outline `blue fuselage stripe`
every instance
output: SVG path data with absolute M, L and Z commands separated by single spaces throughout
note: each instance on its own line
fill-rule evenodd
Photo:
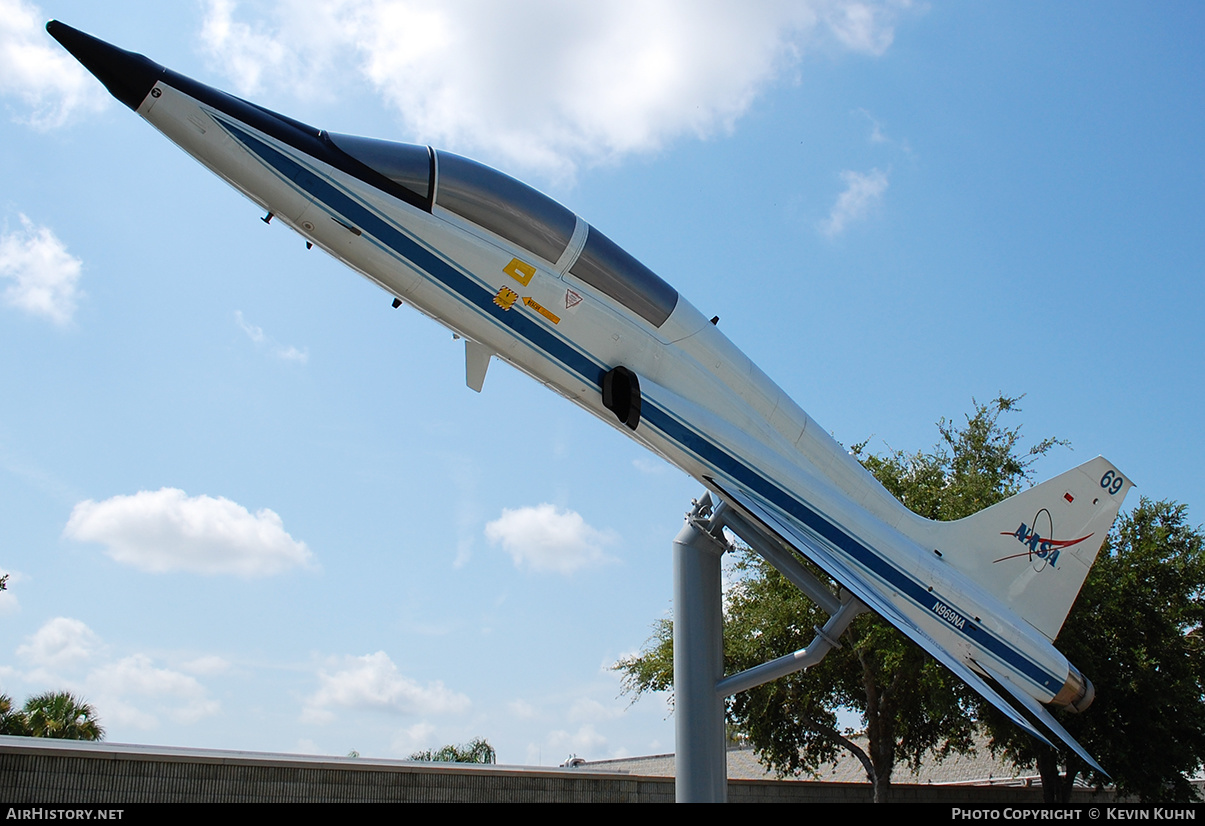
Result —
M 468 305 L 584 381 L 599 388 L 608 368 L 525 314 L 506 311 L 494 303 L 492 292 L 325 178 L 230 121 L 220 119 L 229 132 L 276 173 L 344 221 L 358 228 L 408 265 L 418 269 Z M 853 536 L 645 395 L 641 420 L 701 462 L 769 502 L 807 527 L 831 546 L 926 611 L 936 599 L 958 612 L 957 605 L 932 591 Z M 984 629 L 968 617 L 964 627 L 949 626 L 1047 690 L 1062 683 L 1063 678 L 1052 675 L 1009 644 Z

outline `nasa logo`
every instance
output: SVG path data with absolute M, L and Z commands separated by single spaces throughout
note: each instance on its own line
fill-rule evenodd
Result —
M 1011 559 L 1026 558 L 1031 562 L 1036 572 L 1040 572 L 1048 567 L 1055 568 L 1062 549 L 1079 544 L 1089 538 L 1092 534 L 1076 539 L 1068 540 L 1057 540 L 1053 538 L 1054 531 L 1050 512 L 1043 507 L 1034 517 L 1032 527 L 1022 522 L 1016 530 L 1000 532 L 1002 536 L 1014 536 L 1018 541 L 1027 546 L 1027 550 L 1023 553 L 1006 556 L 993 561 L 996 563 Z

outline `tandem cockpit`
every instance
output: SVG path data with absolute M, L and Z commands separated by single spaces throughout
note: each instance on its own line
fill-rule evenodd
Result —
M 598 230 L 582 221 L 584 233 L 578 230 L 578 218 L 571 210 L 522 182 L 475 161 L 429 147 L 328 132 L 323 135 L 336 148 L 387 181 L 387 190 L 417 207 L 433 213 L 438 206 L 514 244 L 543 260 L 550 269 L 566 273 L 613 299 L 656 328 L 660 328 L 676 307 L 680 296 L 676 290 Z

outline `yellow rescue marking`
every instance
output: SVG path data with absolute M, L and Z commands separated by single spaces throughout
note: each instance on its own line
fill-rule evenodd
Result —
M 560 318 L 530 297 L 523 297 L 522 300 L 525 305 L 533 309 L 555 324 L 559 324 Z
M 518 294 L 506 286 L 501 287 L 493 299 L 493 303 L 505 310 L 510 310 L 519 298 Z
M 514 258 L 503 268 L 503 272 L 513 277 L 524 286 L 528 286 L 536 271 L 535 267 L 516 258 Z

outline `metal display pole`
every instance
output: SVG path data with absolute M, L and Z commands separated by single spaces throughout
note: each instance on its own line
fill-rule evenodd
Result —
M 675 699 L 676 777 L 676 802 L 727 802 L 727 785 L 724 701 L 715 688 L 723 675 L 723 629 L 721 571 L 721 557 L 727 546 L 711 510 L 710 496 L 697 501 L 673 544 L 674 594 L 673 662 Z
M 725 697 L 817 664 L 832 649 L 840 646 L 838 639 L 855 617 L 869 609 L 843 589 L 835 592 L 795 558 L 776 538 L 721 502 L 713 508 L 710 493 L 693 502 L 684 526 L 673 543 L 674 591 L 673 662 L 675 700 L 676 802 L 727 802 Z M 806 648 L 728 677 L 724 677 L 721 557 L 730 547 L 723 534 L 726 527 L 785 575 L 830 617 Z

